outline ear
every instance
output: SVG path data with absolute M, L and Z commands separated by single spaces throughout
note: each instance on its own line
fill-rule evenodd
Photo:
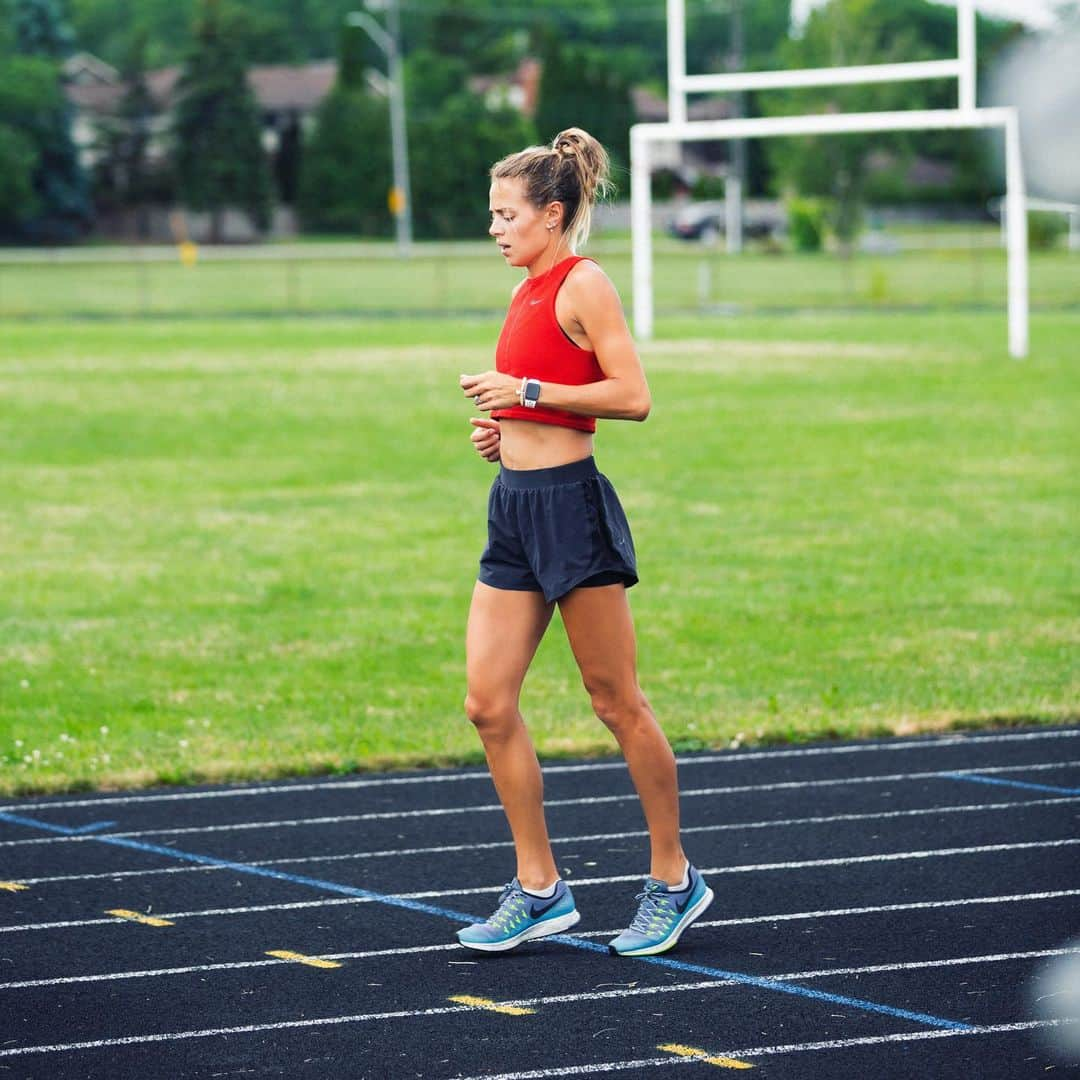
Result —
M 551 231 L 564 225 L 565 207 L 561 201 L 555 201 L 547 205 L 545 213 L 545 227 Z

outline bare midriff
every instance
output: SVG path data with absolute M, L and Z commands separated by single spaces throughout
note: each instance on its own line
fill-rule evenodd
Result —
M 569 428 L 543 423 L 505 418 L 500 421 L 500 456 L 502 464 L 508 469 L 521 470 L 549 468 L 567 464 L 589 457 L 593 452 L 593 434 Z

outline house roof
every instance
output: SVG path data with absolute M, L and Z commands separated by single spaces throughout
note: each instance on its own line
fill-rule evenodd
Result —
M 308 112 L 314 110 L 334 85 L 338 64 L 331 59 L 300 65 L 257 65 L 248 69 L 247 78 L 260 108 L 269 111 L 290 111 Z M 126 83 L 118 79 L 114 83 L 101 82 L 89 83 L 73 82 L 66 85 L 65 90 L 69 99 L 80 110 L 97 114 L 110 113 L 117 109 L 127 89 Z M 160 110 L 167 111 L 175 104 L 176 90 L 182 71 L 178 65 L 147 72 L 146 80 L 151 97 Z

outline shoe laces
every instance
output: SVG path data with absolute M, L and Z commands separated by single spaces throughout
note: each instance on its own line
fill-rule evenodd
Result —
M 646 883 L 644 891 L 636 895 L 635 899 L 640 902 L 638 910 L 630 926 L 631 930 L 645 934 L 651 931 L 656 921 L 666 921 L 673 912 L 671 902 L 660 883 L 651 880 Z
M 491 925 L 501 930 L 505 929 L 511 923 L 524 911 L 526 903 L 524 893 L 520 885 L 516 881 L 512 881 L 503 888 L 496 910 L 487 921 Z

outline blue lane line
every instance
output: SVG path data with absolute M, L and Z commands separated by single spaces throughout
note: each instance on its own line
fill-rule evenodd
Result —
M 477 916 L 408 899 L 375 892 L 335 882 L 176 849 L 126 838 L 107 836 L 90 837 L 101 843 L 157 854 L 182 861 L 225 868 L 250 875 L 285 881 L 343 895 L 361 898 L 470 924 Z M 969 1024 L 872 1002 L 727 970 L 691 964 L 661 956 L 628 957 L 674 970 L 689 972 L 778 992 L 841 1005 L 912 1021 L 933 1027 L 961 1031 L 974 1030 Z M 65 835 L 78 835 L 83 831 L 0 811 L 0 821 Z M 581 950 L 609 954 L 607 946 L 569 935 L 553 935 L 546 940 L 560 942 Z
M 984 776 L 975 773 L 955 772 L 942 772 L 942 777 L 986 784 L 1004 786 L 1067 795 L 1080 795 L 1080 788 L 1069 788 L 1016 780 L 1010 780 Z
M 116 825 L 116 821 L 100 821 L 85 825 L 77 829 L 72 830 L 72 835 L 82 835 L 87 834 Z

